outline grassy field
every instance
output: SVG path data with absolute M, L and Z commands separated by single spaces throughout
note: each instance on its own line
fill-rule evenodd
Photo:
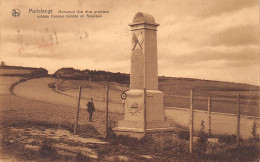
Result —
M 48 71 L 46 69 L 40 68 L 23 67 L 21 66 L 0 66 L 0 76 L 4 76 L 17 77 L 21 77 L 30 79 L 34 78 L 45 77 L 43 76 L 48 76 Z
M 31 70 L 14 69 L 0 69 L 0 75 L 7 74 L 5 73 L 12 74 L 29 74 L 33 71 Z
M 219 112 L 227 113 L 236 114 L 236 99 L 238 94 L 240 94 L 241 112 L 241 114 L 246 115 L 259 116 L 259 94 L 260 90 L 259 86 L 255 86 L 251 85 L 234 83 L 222 82 L 202 80 L 178 78 L 169 78 L 169 79 L 159 83 L 159 89 L 165 93 L 165 106 L 181 107 L 185 108 L 189 108 L 189 99 L 190 89 L 194 89 L 194 99 L 195 97 L 194 106 L 195 109 L 203 110 L 207 110 L 207 98 L 210 97 L 212 98 L 212 111 Z

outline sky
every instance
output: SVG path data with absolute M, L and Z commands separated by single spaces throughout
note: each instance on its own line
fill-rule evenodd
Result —
M 117 72 L 130 73 L 131 33 L 129 23 L 132 23 L 134 15 L 138 12 L 148 13 L 154 16 L 156 23 L 160 24 L 157 31 L 158 61 L 158 71 L 160 76 L 165 76 L 213 80 L 260 85 L 259 28 L 259 5 L 257 0 L 166 0 L 148 0 L 144 1 L 136 0 L 79 0 L 75 1 L 69 0 L 40 0 L 36 1 L 32 0 L 1 0 L 0 35 L 1 39 L 0 46 L 0 60 L 9 65 L 32 67 L 42 67 L 47 69 L 50 74 L 63 67 L 73 67 L 78 69 L 103 70 Z M 35 9 L 53 10 L 53 15 L 57 15 L 59 10 L 66 11 L 80 10 L 85 11 L 109 11 L 109 13 L 102 14 L 102 18 L 36 18 L 42 14 L 29 13 L 29 9 L 37 10 Z M 19 17 L 12 16 L 12 9 L 19 9 L 21 13 Z

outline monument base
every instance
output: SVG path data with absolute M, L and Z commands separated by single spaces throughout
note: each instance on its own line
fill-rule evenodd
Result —
M 116 134 L 119 135 L 123 135 L 137 138 L 141 138 L 144 137 L 145 133 L 165 132 L 173 131 L 173 128 L 170 127 L 170 123 L 166 121 L 151 121 L 147 122 L 146 131 L 144 131 L 144 122 L 136 121 L 129 121 L 121 120 L 123 121 L 119 121 L 118 125 L 119 126 L 113 129 Z
M 163 92 L 162 92 L 158 90 L 147 90 L 146 93 L 147 94 L 146 99 L 146 114 L 144 118 L 144 95 L 143 97 L 144 91 L 142 90 L 130 90 L 126 92 L 127 97 L 125 101 L 125 111 L 124 120 L 118 121 L 118 127 L 114 129 L 114 130 L 116 134 L 127 135 L 132 137 L 141 138 L 143 137 L 145 133 L 152 132 L 171 131 L 174 130 L 170 127 L 170 123 L 166 121 L 165 120 L 163 100 Z M 146 119 L 146 129 L 144 132 L 144 122 Z

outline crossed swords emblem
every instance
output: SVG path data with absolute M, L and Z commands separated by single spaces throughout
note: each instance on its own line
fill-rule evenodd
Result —
M 134 50 L 138 44 L 142 50 L 143 48 L 142 49 L 143 40 L 143 36 L 142 32 L 138 34 L 138 38 L 135 33 L 133 34 L 132 41 L 134 42 L 134 46 L 132 50 Z

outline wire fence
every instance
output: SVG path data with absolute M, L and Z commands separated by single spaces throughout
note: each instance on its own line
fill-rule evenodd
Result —
M 224 113 L 226 112 L 232 114 L 236 114 L 236 144 L 238 148 L 240 139 L 240 118 L 241 114 L 246 114 L 246 115 L 250 114 L 254 116 L 259 116 L 259 98 L 257 98 L 255 94 L 251 96 L 249 94 L 243 95 L 239 94 L 244 92 L 242 91 L 238 91 L 234 92 L 232 91 L 231 95 L 225 95 L 226 91 L 222 91 L 224 95 L 216 94 L 212 91 L 208 92 L 209 91 L 194 89 L 190 89 L 190 96 L 171 94 L 166 94 L 164 99 L 166 106 L 172 106 L 185 108 L 189 109 L 190 141 L 190 152 L 191 154 L 193 149 L 194 117 L 194 110 L 198 109 L 199 110 L 204 110 L 208 112 L 208 124 L 209 128 L 208 130 L 208 134 L 211 135 L 211 112 L 219 112 Z M 104 87 L 104 91 L 103 95 L 95 95 L 95 101 L 101 102 L 105 102 L 105 113 L 106 121 L 105 119 L 106 132 L 108 132 L 108 113 L 111 111 L 108 105 L 112 103 L 117 104 L 122 104 L 122 100 L 120 95 L 116 96 L 114 94 L 121 94 L 109 91 L 109 85 Z M 75 122 L 74 133 L 76 133 L 80 106 L 80 100 L 83 99 L 88 100 L 94 96 L 85 96 L 81 94 L 83 86 L 79 86 L 78 94 L 77 99 L 78 97 L 78 104 L 77 117 Z M 250 91 L 244 91 L 248 93 Z M 141 106 L 142 110 L 144 106 Z M 71 96 L 76 97 L 75 95 Z
M 208 91 L 196 89 L 193 89 L 193 105 L 195 109 L 207 111 L 208 107 L 208 97 L 212 98 L 211 99 L 211 107 L 213 112 L 236 114 L 237 96 L 239 93 L 240 97 L 240 101 L 241 113 L 242 115 L 255 116 L 259 116 L 259 92 L 257 91 L 251 91 L 247 90 L 243 91 L 221 91 L 223 92 L 218 91 L 219 94 L 217 94 L 213 91 Z M 165 107 L 172 107 L 189 108 L 190 106 L 189 104 L 190 96 L 184 95 L 169 94 L 165 94 L 164 97 L 164 101 Z M 228 92 L 232 92 L 228 95 L 224 94 L 226 93 L 230 93 Z
M 194 104 L 194 108 L 199 110 L 203 110 L 207 111 L 207 107 L 208 97 L 211 97 L 212 109 L 213 112 L 220 112 L 225 113 L 236 114 L 236 94 L 240 93 L 241 114 L 244 115 L 255 116 L 259 116 L 259 90 L 236 90 L 238 89 L 228 91 L 224 89 L 211 89 L 207 90 L 196 88 L 192 90 L 194 90 L 194 99 L 193 97 Z M 170 93 L 164 92 L 164 107 L 172 107 L 189 108 L 189 100 L 190 96 L 186 94 L 188 93 L 182 94 L 174 93 Z M 91 85 L 82 85 L 82 93 L 81 100 L 88 100 L 91 98 L 93 98 L 95 102 L 99 102 L 105 104 L 106 100 L 104 93 L 105 93 L 105 86 L 98 85 L 97 89 L 94 91 Z M 110 90 L 109 95 L 108 102 L 112 104 L 122 105 L 121 93 L 125 90 L 115 88 L 117 87 L 110 86 Z M 77 89 L 74 89 L 74 93 L 68 93 L 65 90 L 64 94 L 74 98 L 78 98 Z M 68 90 L 73 92 L 73 89 Z M 76 88 L 75 84 L 73 88 Z
M 235 96 L 234 92 L 228 99 L 224 100 L 225 105 L 224 108 L 225 108 L 230 112 L 228 113 L 235 114 L 236 116 L 236 147 L 238 148 L 239 146 L 241 137 L 240 136 L 240 129 L 241 125 L 240 121 L 242 109 L 242 104 L 244 105 L 244 109 L 242 110 L 245 110 L 245 108 L 248 108 L 247 111 L 243 111 L 244 114 L 251 114 L 256 117 L 255 118 L 254 123 L 255 125 L 256 119 L 259 115 L 259 98 L 247 96 L 244 96 L 240 95 L 241 91 L 237 91 Z M 194 123 L 194 115 L 195 103 L 196 99 L 199 100 L 203 97 L 199 95 L 204 94 L 208 95 L 207 100 L 208 122 L 208 134 L 210 137 L 211 133 L 211 127 L 212 129 L 211 122 L 212 124 L 211 119 L 212 110 L 213 106 L 212 101 L 214 101 L 215 105 L 220 106 L 216 103 L 221 102 L 223 102 L 223 99 L 219 100 L 220 99 L 218 98 L 222 98 L 226 98 L 220 95 L 216 95 L 212 93 L 205 91 L 191 89 L 190 92 L 189 101 L 190 99 L 189 105 L 189 109 L 190 117 L 189 115 L 190 120 L 189 124 L 190 130 L 190 153 L 192 153 L 193 149 L 193 143 Z M 219 107 L 218 106 L 218 111 L 219 111 L 223 112 L 223 108 Z M 245 100 L 252 99 L 252 97 L 254 101 L 245 101 Z M 212 100 L 214 99 L 212 98 L 217 98 L 218 100 Z M 197 93 L 197 97 L 195 92 L 199 92 L 200 94 Z M 225 125 L 227 124 L 229 123 L 225 123 Z M 244 101 L 242 102 L 243 99 Z

